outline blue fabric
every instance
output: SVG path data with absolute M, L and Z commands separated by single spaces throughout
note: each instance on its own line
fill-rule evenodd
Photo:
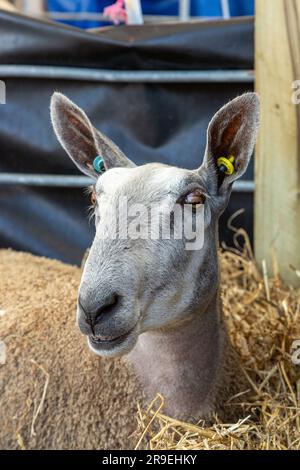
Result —
M 178 7 L 179 3 L 178 0 L 142 0 L 142 8 L 144 14 L 159 15 L 159 14 L 166 15 L 178 15 Z M 222 16 L 221 0 L 191 0 L 191 16 Z M 229 3 L 231 16 L 254 15 L 254 0 L 229 0 Z
M 192 0 L 191 5 L 191 14 L 195 16 L 222 16 L 222 9 L 220 0 Z M 230 13 L 232 17 L 233 16 L 254 15 L 254 0 L 229 0 Z
M 222 16 L 222 13 L 221 4 L 220 0 L 192 0 L 191 5 L 191 15 L 194 16 L 203 16 L 212 17 L 216 16 L 218 17 Z
M 255 5 L 254 7 L 255 0 L 229 0 L 231 17 L 232 16 L 239 16 L 250 15 L 254 15 L 255 9 Z
M 105 7 L 114 3 L 114 0 L 48 0 L 48 10 L 60 12 L 90 12 L 101 13 Z M 144 14 L 153 15 L 178 15 L 178 0 L 142 0 L 142 9 Z M 218 17 L 222 16 L 221 0 L 191 0 L 191 16 Z M 229 0 L 230 12 L 231 16 L 254 15 L 254 0 Z M 74 26 L 84 28 L 92 28 L 108 24 L 98 21 L 61 21 Z
M 143 14 L 154 15 L 176 15 L 177 17 L 179 10 L 179 4 L 178 0 L 142 0 L 142 6 Z

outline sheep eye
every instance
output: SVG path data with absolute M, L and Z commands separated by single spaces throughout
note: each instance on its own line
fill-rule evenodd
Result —
M 96 197 L 96 193 L 94 189 L 93 192 L 91 194 L 91 202 L 93 206 L 96 206 L 97 201 Z
M 199 190 L 196 190 L 186 195 L 184 199 L 184 204 L 201 205 L 205 203 L 206 198 L 204 194 Z

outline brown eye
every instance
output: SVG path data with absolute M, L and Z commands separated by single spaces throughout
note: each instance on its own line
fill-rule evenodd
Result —
M 97 202 L 96 195 L 96 193 L 93 189 L 93 192 L 91 194 L 91 202 L 93 206 L 95 206 Z
M 185 196 L 184 201 L 185 204 L 200 205 L 204 204 L 206 199 L 205 195 L 199 190 L 196 190 Z

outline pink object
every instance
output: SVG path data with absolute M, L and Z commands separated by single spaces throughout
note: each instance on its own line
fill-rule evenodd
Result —
M 119 24 L 123 21 L 126 25 L 128 21 L 128 19 L 127 14 L 125 6 L 125 1 L 123 0 L 117 0 L 114 4 L 110 6 L 105 8 L 103 12 L 104 16 L 108 17 L 115 25 Z

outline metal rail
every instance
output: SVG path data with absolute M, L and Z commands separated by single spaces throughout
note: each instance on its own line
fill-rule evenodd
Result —
M 121 71 L 70 67 L 48 66 L 18 65 L 0 65 L 0 78 L 25 78 L 58 79 L 89 81 L 97 82 L 134 83 L 188 83 L 192 82 L 197 83 L 226 83 L 230 82 L 237 83 L 247 83 L 252 84 L 254 81 L 254 72 L 251 70 L 229 70 L 195 71 Z M 0 176 L 0 185 L 20 185 L 46 187 L 71 187 L 76 188 L 88 186 L 93 182 L 90 178 L 83 176 L 32 174 L 2 173 Z M 254 183 L 251 181 L 239 181 L 234 186 L 234 191 L 239 192 L 254 192 Z
M 191 0 L 180 0 L 179 3 L 179 20 L 185 22 L 189 21 L 191 12 Z
M 33 174 L 9 173 L 0 173 L 0 187 L 6 185 L 46 187 L 54 187 L 77 188 L 82 188 L 93 184 L 93 180 L 91 178 L 84 176 L 60 175 Z M 245 180 L 245 181 L 236 182 L 233 188 L 234 192 L 245 193 L 249 193 L 254 192 L 254 182 Z
M 44 12 L 33 15 L 40 19 L 55 21 L 96 21 L 108 23 L 110 26 L 111 21 L 106 17 L 102 14 L 89 12 L 76 13 L 74 12 L 70 13 L 66 12 Z M 144 20 L 145 24 L 162 23 L 173 22 L 171 23 L 186 21 L 182 19 L 175 15 L 143 15 Z M 212 20 L 224 19 L 224 16 L 213 16 L 215 17 L 207 16 L 195 16 L 191 17 L 187 18 L 189 23 Z M 99 30 L 100 26 L 93 28 L 88 28 L 87 31 L 95 30 Z
M 0 78 L 4 79 L 11 78 L 28 78 L 51 79 L 74 80 L 94 82 L 137 83 L 230 83 L 254 83 L 254 71 L 250 70 L 222 70 L 176 71 L 134 71 L 130 70 L 126 71 L 101 69 L 95 69 L 75 67 L 53 66 L 23 65 L 0 65 Z
M 84 176 L 60 175 L 36 174 L 8 173 L 2 173 L 0 176 L 0 186 L 5 185 L 31 186 L 48 187 L 72 187 L 77 188 L 89 186 L 92 182 L 91 178 Z

